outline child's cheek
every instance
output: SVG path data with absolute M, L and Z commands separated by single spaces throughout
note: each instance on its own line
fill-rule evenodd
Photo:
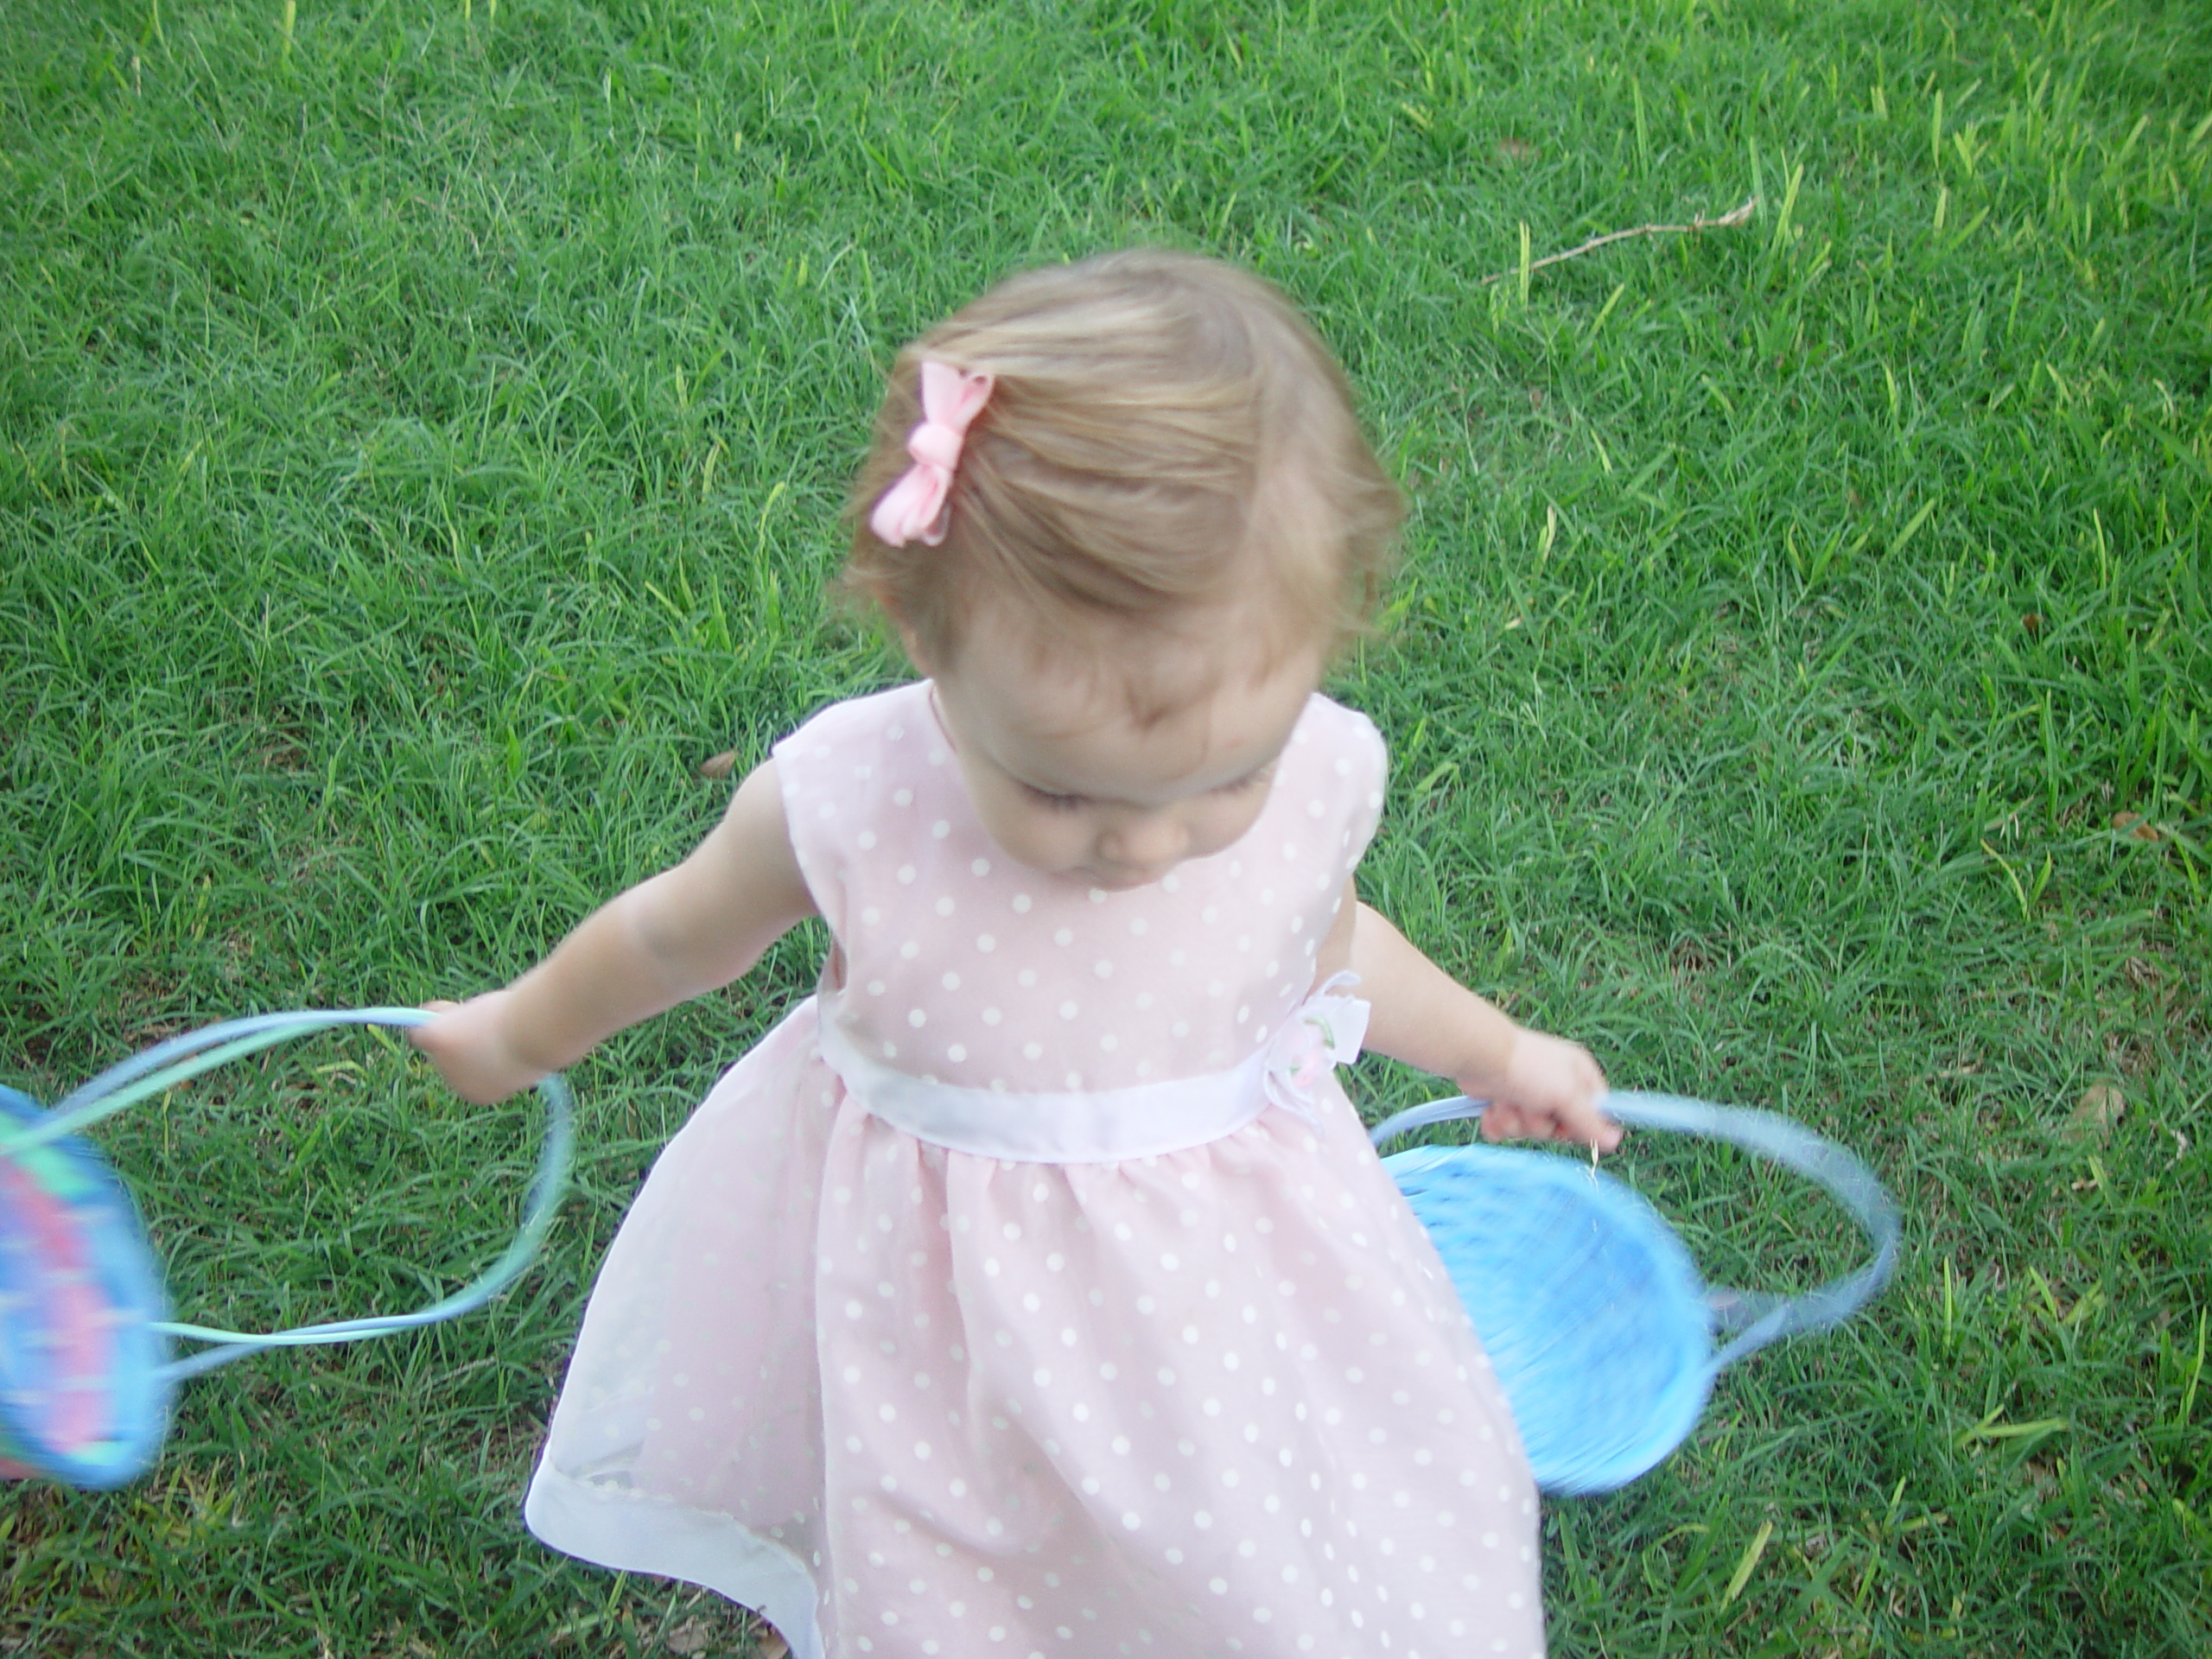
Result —
M 979 817 L 987 833 L 1007 855 L 1026 867 L 1047 873 L 1057 873 L 1072 861 L 1063 855 L 1058 843 L 1065 838 L 1055 833 L 1058 826 L 1023 804 L 996 798 L 979 804 Z
M 1266 801 L 1262 792 L 1255 798 L 1236 798 L 1209 813 L 1194 834 L 1192 857 L 1204 857 L 1223 851 L 1243 838 L 1256 823 Z

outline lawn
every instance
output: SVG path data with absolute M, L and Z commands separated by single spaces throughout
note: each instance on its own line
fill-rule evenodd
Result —
M 1728 1373 L 1692 1442 L 1626 1491 L 1548 1507 L 1545 1590 L 1558 1654 L 2192 1655 L 2212 1651 L 2212 20 L 2194 0 L 1468 0 L 1468 4 L 639 0 L 10 0 L 0 41 L 0 1079 L 48 1099 L 158 1035 L 238 1013 L 464 995 L 524 967 L 600 898 L 680 855 L 728 798 L 700 763 L 733 747 L 745 763 L 822 702 L 898 678 L 899 664 L 830 601 L 842 492 L 896 346 L 1009 268 L 1137 241 L 1216 251 L 1282 283 L 1343 354 L 1411 514 L 1384 625 L 1333 677 L 1392 741 L 1395 794 L 1363 887 L 1436 957 L 1521 1016 L 1587 1040 L 1618 1082 L 1781 1109 L 1863 1152 L 1906 1218 L 1897 1281 L 1866 1318 Z M 691 1590 L 569 1564 L 527 1539 L 518 1501 L 594 1268 L 645 1166 L 716 1071 L 809 987 L 821 939 L 797 934 L 746 984 L 628 1033 L 577 1069 L 583 1136 L 576 1186 L 543 1260 L 492 1311 L 421 1337 L 255 1359 L 190 1383 L 158 1468 L 115 1496 L 0 1487 L 0 1652 L 60 1659 L 751 1653 L 747 1625 Z M 226 1324 L 396 1309 L 448 1290 L 500 1247 L 532 1157 L 533 1108 L 465 1109 L 391 1043 L 326 1039 L 208 1079 L 98 1132 L 140 1200 L 181 1314 Z M 1848 1227 L 1789 1180 L 1646 1135 L 1618 1160 L 1724 1279 L 1802 1285 L 1853 1259 Z M 1535 262 L 1610 231 L 1715 217 L 1756 196 L 1746 223 Z M 1369 1062 L 1355 1084 L 1378 1113 L 1434 1085 Z

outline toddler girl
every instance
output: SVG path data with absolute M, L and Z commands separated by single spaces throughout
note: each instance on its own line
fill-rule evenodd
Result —
M 1358 434 L 1340 372 L 1299 316 L 1265 283 L 1195 257 L 1128 252 L 1009 280 L 900 354 L 861 480 L 849 582 L 887 613 L 923 680 L 827 709 L 775 747 L 690 858 L 615 899 L 514 985 L 447 1010 L 418 1039 L 464 1096 L 486 1102 L 574 1060 L 609 1033 L 742 975 L 785 929 L 819 914 L 832 938 L 819 988 L 722 1078 L 654 1166 L 600 1274 L 525 1510 L 540 1538 L 591 1561 L 691 1580 L 761 1611 L 800 1657 L 1131 1655 L 1409 1659 L 1541 1651 L 1535 1497 L 1507 1408 L 1436 1254 L 1375 1156 L 1331 1068 L 1370 1046 L 1497 1100 L 1487 1131 L 1617 1140 L 1595 1108 L 1604 1079 L 1583 1049 L 1519 1027 L 1429 964 L 1351 886 L 1382 804 L 1383 748 L 1371 724 L 1316 691 L 1333 646 L 1365 620 L 1383 574 L 1395 494 Z

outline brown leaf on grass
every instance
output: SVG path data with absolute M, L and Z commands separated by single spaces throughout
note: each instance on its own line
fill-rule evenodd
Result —
M 697 769 L 698 777 L 711 780 L 724 779 L 730 776 L 737 762 L 737 751 L 728 750 L 715 755 L 702 763 Z
M 1497 145 L 1497 152 L 1502 158 L 1511 162 L 1523 162 L 1533 159 L 1537 152 L 1535 145 L 1519 137 L 1507 136 L 1500 140 Z
M 2131 811 L 2123 810 L 2113 814 L 2110 822 L 2112 829 L 2139 841 L 2155 842 L 2161 839 L 2158 830 L 2140 814 Z
M 2044 619 L 2040 613 L 2031 612 L 2022 614 L 2020 620 L 2022 629 L 2032 637 L 2039 635 L 2044 626 Z
M 670 1652 L 681 1656 L 690 1656 L 703 1652 L 713 1642 L 713 1635 L 705 1621 L 693 1617 L 664 1635 L 663 1644 Z
M 2107 1141 L 2126 1110 L 2126 1098 L 2118 1086 L 2109 1082 L 2098 1082 L 2084 1091 L 2069 1117 L 2064 1132 L 2069 1139 L 2082 1141 L 2094 1140 L 2101 1144 Z
M 772 1630 L 766 1630 L 760 1636 L 755 1649 L 756 1659 L 787 1659 L 790 1650 L 788 1645 L 780 1636 Z

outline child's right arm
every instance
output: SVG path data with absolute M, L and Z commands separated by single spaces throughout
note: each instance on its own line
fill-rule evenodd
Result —
M 509 986 L 458 1004 L 432 1003 L 439 1017 L 411 1033 L 455 1090 L 477 1104 L 494 1102 L 573 1062 L 608 1035 L 744 975 L 781 934 L 816 912 L 790 841 L 773 760 L 747 775 L 722 820 L 683 862 L 626 891 L 588 917 L 546 959 Z

